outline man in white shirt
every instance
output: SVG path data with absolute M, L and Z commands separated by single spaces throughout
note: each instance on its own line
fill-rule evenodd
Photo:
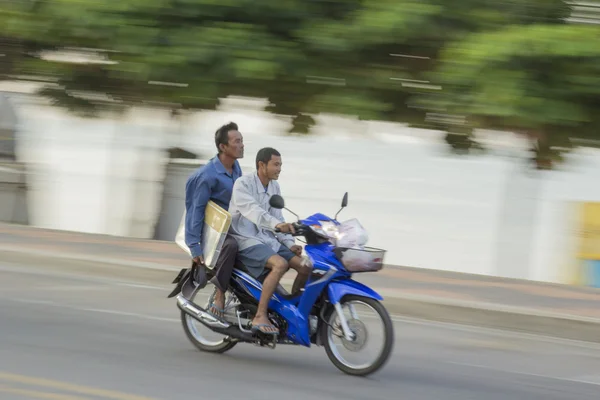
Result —
M 266 334 L 278 334 L 277 328 L 270 323 L 267 316 L 268 304 L 280 280 L 290 267 L 298 273 L 291 292 L 297 293 L 306 283 L 311 271 L 309 267 L 303 266 L 301 256 L 302 248 L 295 244 L 294 238 L 288 233 L 294 233 L 293 225 L 285 222 L 281 210 L 270 207 L 269 200 L 272 195 L 281 193 L 277 180 L 281 171 L 281 154 L 273 148 L 263 148 L 258 153 L 256 159 L 256 172 L 238 178 L 234 185 L 229 210 L 232 217 L 230 232 L 238 244 L 238 258 L 244 265 L 251 275 L 257 278 L 264 272 L 265 268 L 270 270 L 264 281 L 257 312 L 252 323 L 253 331 L 258 330 Z M 274 232 L 277 227 L 281 233 Z

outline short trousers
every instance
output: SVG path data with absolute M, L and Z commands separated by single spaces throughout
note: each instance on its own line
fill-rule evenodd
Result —
M 269 258 L 276 254 L 280 255 L 282 257 L 289 262 L 295 255 L 290 249 L 282 245 L 280 247 L 277 253 L 275 253 L 271 247 L 264 244 L 252 246 L 243 250 L 239 250 L 238 255 L 238 259 L 255 279 L 259 277 L 263 274 L 267 262 Z

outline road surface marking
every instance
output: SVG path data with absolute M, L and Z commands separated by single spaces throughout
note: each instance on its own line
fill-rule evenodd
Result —
M 463 366 L 497 372 L 516 375 L 526 376 L 539 378 L 558 381 L 599 386 L 600 386 L 600 382 L 589 381 L 573 378 L 552 376 L 532 373 L 521 371 L 507 370 L 488 366 L 468 363 L 448 361 L 442 361 L 447 364 Z
M 520 332 L 480 326 L 447 322 L 420 319 L 411 317 L 396 316 L 392 316 L 392 321 L 399 323 L 405 323 L 415 325 L 447 329 L 462 332 L 482 334 L 488 334 L 496 336 L 509 337 L 526 340 L 542 341 L 548 343 L 559 344 L 588 349 L 600 350 L 600 344 L 598 343 L 575 340 L 532 333 Z
M 164 287 L 148 285 L 139 284 L 116 282 L 115 285 L 118 286 L 123 286 L 132 288 L 136 288 L 154 290 L 159 290 L 161 291 L 168 290 L 168 287 L 164 286 Z
M 89 400 L 89 398 L 55 393 L 38 391 L 23 389 L 16 388 L 8 386 L 0 385 L 0 392 L 26 396 L 30 398 L 42 399 L 59 400 Z
M 5 272 L 14 273 L 20 275 L 29 275 L 46 276 L 52 278 L 56 278 L 74 281 L 93 283 L 97 283 L 113 285 L 123 285 L 127 286 L 132 285 L 140 285 L 136 282 L 116 279 L 114 278 L 90 275 L 69 273 L 70 272 L 51 271 L 25 267 L 12 267 L 5 264 L 0 264 L 0 272 Z M 141 285 L 149 289 L 169 291 L 173 289 L 174 285 L 169 285 L 172 278 L 166 280 L 164 286 L 152 285 Z
M 98 291 L 99 290 L 109 290 L 113 288 L 111 286 L 89 285 L 70 285 L 68 286 L 64 285 L 59 286 L 54 286 L 38 287 L 33 289 L 36 291 L 62 291 L 60 292 L 69 291 L 86 291 L 86 292 L 94 290 Z
M 159 317 L 143 314 L 128 312 L 119 311 L 106 309 L 82 308 L 74 307 L 67 307 L 74 309 L 84 311 L 100 313 L 115 315 L 126 316 L 138 318 L 158 321 L 171 322 L 182 322 L 178 319 L 172 318 Z M 60 307 L 64 306 L 58 305 Z
M 584 375 L 586 376 L 581 376 L 569 379 L 575 382 L 584 383 L 595 385 L 599 385 L 600 387 L 600 375 Z
M 446 329 L 462 332 L 493 335 L 503 337 L 510 337 L 523 340 L 538 341 L 542 341 L 548 343 L 566 345 L 574 347 L 589 349 L 600 350 L 600 344 L 591 342 L 580 341 L 536 334 L 531 333 L 517 332 L 471 325 L 464 325 L 448 322 L 442 322 L 425 320 L 409 317 L 405 317 L 392 315 L 391 318 L 394 323 L 399 324 L 400 323 Z M 0 298 L 0 300 L 9 301 L 27 304 L 42 305 L 74 310 L 79 311 L 103 313 L 106 314 L 132 317 L 141 319 L 174 323 L 181 323 L 180 318 L 175 318 L 161 317 L 137 313 L 106 309 L 85 308 L 56 303 L 51 301 L 10 298 Z M 205 296 L 196 303 L 203 304 L 209 296 Z M 179 314 L 178 308 L 174 305 L 174 316 Z
M 542 341 L 548 343 L 566 345 L 581 348 L 600 350 L 600 344 L 591 342 L 581 341 L 538 334 L 512 331 L 473 325 L 466 325 L 449 322 L 434 321 L 396 315 L 391 315 L 392 321 L 397 324 L 408 324 L 435 328 L 439 328 L 462 332 L 495 335 L 493 336 L 509 337 L 524 340 Z M 0 300 L 5 301 L 49 306 L 80 311 L 93 312 L 131 317 L 148 320 L 176 323 L 181 323 L 180 318 L 175 318 L 161 317 L 137 313 L 106 309 L 100 309 L 77 307 L 45 300 L 22 299 L 5 297 Z M 208 294 L 199 293 L 201 299 L 197 299 L 196 303 L 201 304 L 205 303 L 208 298 Z M 173 309 L 174 315 L 179 315 L 179 309 L 174 304 Z
M 150 398 L 113 391 L 78 385 L 42 378 L 36 378 L 28 376 L 0 372 L 0 380 L 3 380 L 23 384 L 51 388 L 86 395 L 101 397 L 114 400 L 156 400 Z M 56 398 L 57 400 L 62 398 Z
M 65 304 L 61 304 L 50 301 L 21 299 L 2 299 L 2 300 L 15 302 L 19 303 L 49 306 L 66 309 L 89 312 L 100 313 L 115 315 L 132 317 L 149 320 L 181 323 L 180 319 L 159 317 L 150 315 L 115 310 L 90 308 L 73 306 Z M 179 311 L 175 306 L 175 314 Z

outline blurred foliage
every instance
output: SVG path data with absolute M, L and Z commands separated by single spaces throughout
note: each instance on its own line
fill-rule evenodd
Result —
M 462 41 L 451 44 L 440 58 L 442 64 L 430 75 L 445 88 L 435 98 L 423 99 L 424 103 L 432 107 L 442 108 L 451 114 L 461 114 L 468 116 L 470 128 L 497 128 L 522 133 L 537 141 L 537 156 L 559 160 L 561 152 L 552 150 L 560 147 L 566 150 L 572 146 L 570 138 L 599 139 L 600 118 L 598 114 L 600 103 L 600 28 L 587 26 L 535 24 L 527 26 L 511 26 L 491 32 L 470 35 Z
M 292 131 L 308 133 L 314 122 L 310 114 L 325 112 L 353 115 L 363 119 L 399 121 L 448 131 L 448 142 L 460 152 L 479 147 L 471 139 L 472 129 L 486 127 L 509 129 L 538 139 L 539 158 L 556 156 L 555 146 L 571 147 L 570 138 L 598 139 L 600 76 L 600 25 L 576 25 L 565 23 L 573 7 L 563 0 L 283 0 L 272 2 L 241 0 L 124 0 L 117 2 L 62 0 L 4 0 L 0 9 L 0 73 L 4 79 L 49 79 L 42 94 L 53 99 L 55 104 L 88 115 L 104 107 L 116 109 L 139 103 L 157 104 L 176 109 L 215 109 L 220 98 L 235 95 L 269 98 L 268 111 L 295 116 Z M 94 62 L 65 62 L 65 58 L 83 55 Z M 62 62 L 56 61 L 57 51 L 64 56 Z M 54 61 L 43 56 L 54 52 Z

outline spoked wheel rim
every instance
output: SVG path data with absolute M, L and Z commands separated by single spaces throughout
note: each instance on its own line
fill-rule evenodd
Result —
M 342 306 L 343 313 L 346 318 L 349 327 L 355 336 L 353 340 L 349 340 L 344 337 L 343 330 L 340 323 L 337 311 L 332 312 L 328 320 L 327 335 L 328 344 L 332 354 L 343 366 L 353 370 L 360 370 L 367 369 L 377 363 L 385 349 L 386 337 L 386 327 L 383 318 L 375 308 L 366 302 L 359 300 L 352 300 L 343 303 Z M 358 355 L 364 353 L 367 348 L 366 352 L 372 354 L 370 360 L 363 362 L 355 361 Z M 375 349 L 371 349 L 371 344 L 374 344 Z M 343 356 L 347 352 L 350 356 Z
M 225 340 L 226 336 L 215 332 L 189 315 L 185 314 L 185 322 L 193 338 L 201 344 L 208 347 L 216 347 L 221 346 L 227 342 Z M 197 303 L 206 310 L 208 310 L 209 306 L 213 300 L 215 295 L 215 291 L 213 288 L 212 293 L 204 303 Z M 196 303 L 195 300 L 201 291 L 195 291 L 190 300 Z M 207 288 L 213 284 L 207 284 Z

